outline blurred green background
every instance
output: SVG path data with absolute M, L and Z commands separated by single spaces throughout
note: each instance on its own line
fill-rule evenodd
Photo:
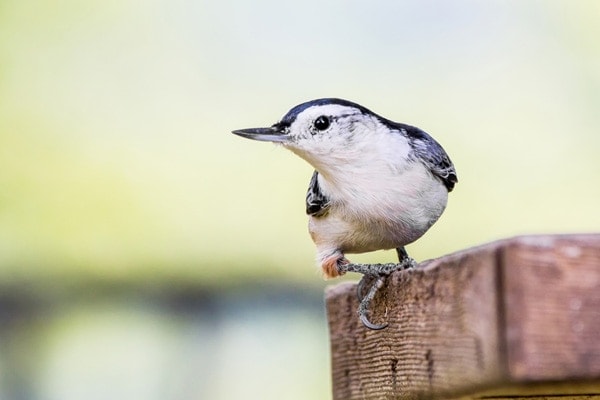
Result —
M 285 150 L 230 135 L 232 129 L 273 124 L 293 105 L 319 97 L 343 97 L 364 105 L 391 119 L 415 125 L 431 133 L 448 150 L 460 176 L 443 218 L 419 241 L 407 249 L 418 261 L 507 236 L 529 233 L 600 231 L 600 132 L 600 3 L 593 1 L 317 1 L 289 2 L 267 1 L 1 0 L 0 13 L 0 397 L 14 399 L 143 399 L 326 398 L 330 397 L 328 341 L 322 298 L 324 284 L 314 263 L 314 250 L 306 229 L 304 196 L 312 170 L 306 163 Z M 356 262 L 394 261 L 395 251 L 352 256 Z

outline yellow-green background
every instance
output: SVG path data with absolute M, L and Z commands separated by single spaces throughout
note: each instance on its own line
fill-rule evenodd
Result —
M 294 315 L 260 300 L 244 314 L 245 293 L 268 283 L 282 301 L 289 286 L 295 294 L 305 289 L 320 300 L 323 283 L 314 264 L 313 246 L 306 231 L 304 196 L 312 168 L 294 155 L 272 145 L 248 141 L 230 134 L 231 129 L 271 125 L 295 104 L 319 97 L 340 97 L 356 101 L 389 118 L 422 127 L 440 141 L 455 162 L 459 179 L 443 218 L 419 241 L 407 249 L 418 261 L 507 236 L 530 233 L 598 231 L 600 227 L 600 4 L 595 1 L 320 1 L 284 2 L 276 1 L 2 0 L 0 4 L 0 285 L 19 299 L 62 299 L 51 318 L 33 318 L 32 338 L 3 345 L 16 355 L 0 363 L 0 369 L 12 370 L 14 361 L 26 365 L 16 382 L 26 388 L 24 399 L 92 397 L 81 385 L 83 375 L 95 382 L 82 360 L 97 359 L 117 371 L 121 361 L 101 358 L 119 343 L 124 348 L 116 352 L 141 366 L 156 363 L 154 374 L 178 389 L 156 398 L 236 398 L 238 391 L 252 398 L 328 398 L 327 337 L 322 312 L 313 317 L 288 301 Z M 142 290 L 176 293 L 184 288 L 218 300 L 228 329 L 205 326 L 212 339 L 198 337 L 182 346 L 217 347 L 207 359 L 183 362 L 166 348 L 181 345 L 181 335 L 170 335 L 174 322 L 131 306 L 126 293 Z M 133 363 L 128 376 L 143 389 L 120 392 L 113 383 L 113 398 L 148 398 L 144 369 Z M 201 381 L 198 392 L 188 394 L 189 380 L 168 378 L 171 364 Z M 254 353 L 247 369 L 237 364 L 236 390 L 225 376 L 232 364 Z M 272 374 L 297 385 L 286 396 L 271 387 Z M 351 257 L 358 261 L 392 261 L 393 251 Z M 104 294 L 99 305 L 88 296 L 100 287 L 118 292 L 120 301 Z M 153 332 L 148 345 L 135 352 L 137 333 Z M 116 342 L 93 346 L 112 334 L 100 334 L 119 325 L 128 329 L 112 331 Z M 33 342 L 44 356 L 19 355 Z M 62 361 L 73 368 L 73 374 L 56 374 Z M 12 394 L 15 380 L 3 379 Z M 79 345 L 77 329 L 86 327 Z

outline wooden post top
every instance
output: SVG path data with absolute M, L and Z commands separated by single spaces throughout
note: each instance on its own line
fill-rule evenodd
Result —
M 367 399 L 476 398 L 505 398 L 565 396 L 600 398 L 600 234 L 582 235 L 554 235 L 517 237 L 488 244 L 422 263 L 416 269 L 397 272 L 390 276 L 371 305 L 370 320 L 375 323 L 390 323 L 386 329 L 377 332 L 364 328 L 357 316 L 356 284 L 344 283 L 326 289 L 326 300 L 331 344 L 333 395 L 335 400 Z

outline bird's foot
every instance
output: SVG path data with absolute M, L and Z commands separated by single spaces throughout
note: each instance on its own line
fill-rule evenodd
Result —
M 380 330 L 385 328 L 389 324 L 373 324 L 368 317 L 370 304 L 377 292 L 384 284 L 388 276 L 395 271 L 408 269 L 416 267 L 416 263 L 411 257 L 405 257 L 398 263 L 376 264 L 358 264 L 350 263 L 346 260 L 338 262 L 338 274 L 343 274 L 347 272 L 356 272 L 364 275 L 357 286 L 357 296 L 359 301 L 358 314 L 363 325 L 372 330 Z M 362 296 L 367 283 L 370 286 L 366 294 Z
M 412 258 L 409 257 L 404 259 L 399 263 L 375 264 L 367 264 L 363 265 L 357 264 L 350 266 L 350 268 L 359 267 L 362 271 L 354 270 L 351 272 L 359 272 L 363 274 L 363 279 L 360 280 L 357 286 L 357 297 L 360 303 L 364 297 L 365 286 L 372 281 L 377 276 L 387 276 L 396 271 L 414 268 L 418 265 Z

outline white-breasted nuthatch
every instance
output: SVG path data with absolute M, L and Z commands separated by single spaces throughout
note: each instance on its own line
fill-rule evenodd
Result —
M 315 168 L 306 197 L 306 211 L 309 216 L 309 232 L 317 248 L 317 260 L 327 278 L 333 278 L 349 271 L 365 274 L 359 285 L 359 314 L 363 324 L 372 329 L 381 329 L 387 325 L 373 325 L 367 317 L 369 303 L 384 280 L 392 271 L 413 266 L 414 262 L 406 253 L 404 246 L 420 238 L 438 219 L 446 207 L 448 195 L 458 180 L 453 164 L 441 145 L 421 129 L 386 119 L 353 102 L 334 98 L 323 98 L 303 103 L 291 109 L 281 120 L 270 127 L 233 130 L 234 134 L 251 139 L 278 143 L 304 159 Z M 401 264 L 353 264 L 345 258 L 345 253 L 359 253 L 396 248 Z M 378 278 L 363 298 L 362 287 L 367 276 Z

